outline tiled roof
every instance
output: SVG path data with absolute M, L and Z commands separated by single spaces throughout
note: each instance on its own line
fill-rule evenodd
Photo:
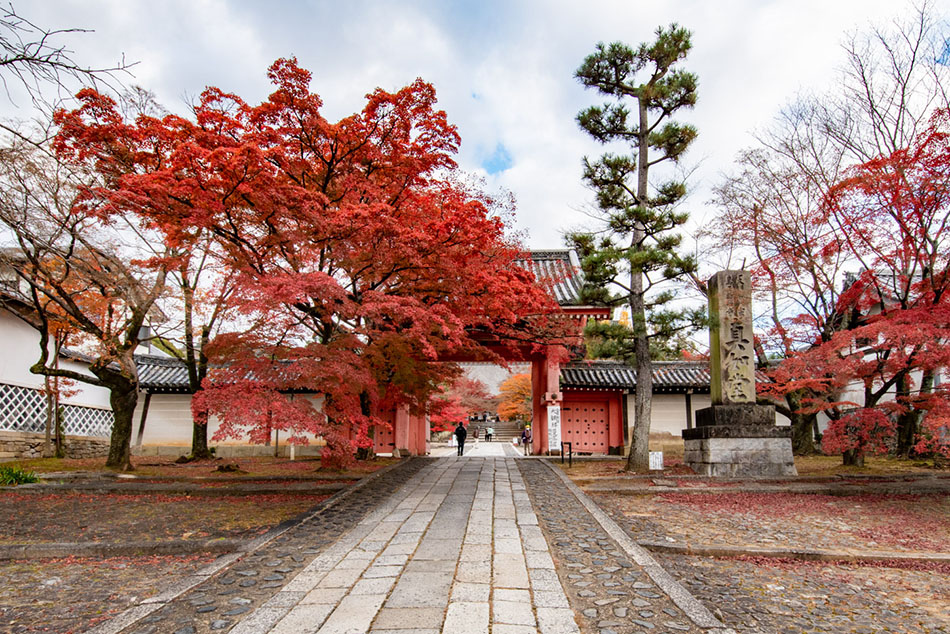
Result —
M 144 355 L 136 355 L 135 360 L 139 376 L 140 388 L 150 392 L 190 392 L 187 368 L 183 362 L 175 358 Z
M 576 258 L 571 250 L 556 250 L 530 251 L 530 259 L 518 262 L 534 274 L 537 279 L 549 290 L 560 306 L 574 306 L 579 304 L 579 296 L 583 281 Z
M 633 389 L 636 385 L 636 373 L 633 368 L 618 361 L 575 361 L 561 368 L 560 388 L 615 389 Z M 653 361 L 653 377 L 654 391 L 663 392 L 680 392 L 688 389 L 698 392 L 708 392 L 710 388 L 710 373 L 708 363 L 704 361 L 691 362 L 687 361 Z M 763 373 L 757 371 L 756 376 L 758 382 L 767 382 L 769 378 Z
M 624 389 L 631 389 L 635 387 L 636 381 L 634 369 L 622 363 L 606 361 L 593 361 L 589 362 L 575 362 L 562 367 L 560 373 L 560 387 L 579 388 Z

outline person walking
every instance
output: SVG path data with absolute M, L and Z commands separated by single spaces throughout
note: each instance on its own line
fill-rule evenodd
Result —
M 492 441 L 492 437 L 494 433 L 494 430 L 492 426 L 488 426 L 485 431 L 486 439 L 487 443 Z
M 467 436 L 467 431 L 462 421 L 460 421 L 454 432 L 457 442 L 457 456 L 463 456 L 464 450 L 464 443 Z

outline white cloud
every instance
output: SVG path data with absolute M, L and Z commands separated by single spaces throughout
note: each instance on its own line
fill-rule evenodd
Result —
M 262 100 L 269 91 L 265 70 L 276 57 L 295 55 L 314 75 L 313 89 L 323 97 L 328 118 L 340 118 L 362 107 L 363 96 L 378 86 L 392 91 L 420 76 L 436 85 L 441 103 L 462 134 L 461 167 L 485 175 L 490 186 L 510 189 L 518 199 L 518 225 L 530 232 L 530 247 L 560 247 L 560 231 L 586 220 L 576 210 L 590 204 L 591 195 L 580 182 L 580 159 L 585 154 L 596 155 L 602 150 L 578 130 L 573 118 L 580 109 L 601 99 L 577 85 L 572 72 L 598 41 L 622 40 L 634 45 L 651 38 L 656 27 L 676 21 L 694 31 L 694 49 L 686 65 L 700 76 L 700 100 L 694 112 L 685 115 L 701 132 L 688 161 L 701 163 L 692 180 L 697 191 L 688 204 L 701 217 L 708 188 L 750 138 L 749 131 L 767 123 L 785 101 L 801 90 L 825 91 L 834 81 L 834 68 L 841 63 L 840 42 L 847 31 L 909 11 L 911 0 L 790 0 L 672 1 L 660 3 L 546 1 L 447 3 L 438 0 L 329 2 L 272 2 L 212 0 L 52 0 L 22 6 L 20 10 L 38 23 L 52 28 L 85 27 L 97 32 L 67 38 L 76 58 L 93 66 L 114 63 L 124 51 L 128 60 L 139 60 L 133 82 L 155 91 L 169 107 L 180 107 L 182 95 L 195 95 L 209 83 L 238 93 L 250 101 Z M 512 157 L 511 168 L 489 177 L 479 165 L 500 143 Z

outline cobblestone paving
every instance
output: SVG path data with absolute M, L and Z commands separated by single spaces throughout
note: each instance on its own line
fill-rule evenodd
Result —
M 373 480 L 335 504 L 323 509 L 255 551 L 250 553 L 159 609 L 121 631 L 125 634 L 191 634 L 228 631 L 244 616 L 274 597 L 292 577 L 317 557 L 324 548 L 357 523 L 374 508 L 382 504 L 403 484 L 425 466 L 425 460 L 411 460 Z M 173 587 L 163 594 L 172 595 L 177 589 Z M 162 594 L 148 601 L 164 600 Z
M 560 577 L 565 580 L 568 597 L 583 631 L 604 634 L 700 632 L 667 595 L 654 585 L 648 575 L 631 561 L 569 490 L 565 489 L 559 478 L 546 466 L 535 460 L 523 460 L 518 462 L 542 528 L 547 537 Z
M 661 564 L 693 594 L 705 603 L 729 626 L 742 633 L 810 634 L 827 632 L 857 634 L 884 632 L 923 634 L 950 634 L 950 575 L 938 572 L 828 564 L 813 562 L 779 563 L 767 560 L 721 560 L 680 555 L 655 555 Z

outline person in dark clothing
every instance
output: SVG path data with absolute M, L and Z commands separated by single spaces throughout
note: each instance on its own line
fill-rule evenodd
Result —
M 464 451 L 464 443 L 467 436 L 467 431 L 465 427 L 463 422 L 459 422 L 459 423 L 454 432 L 457 442 L 458 456 L 462 456 Z

